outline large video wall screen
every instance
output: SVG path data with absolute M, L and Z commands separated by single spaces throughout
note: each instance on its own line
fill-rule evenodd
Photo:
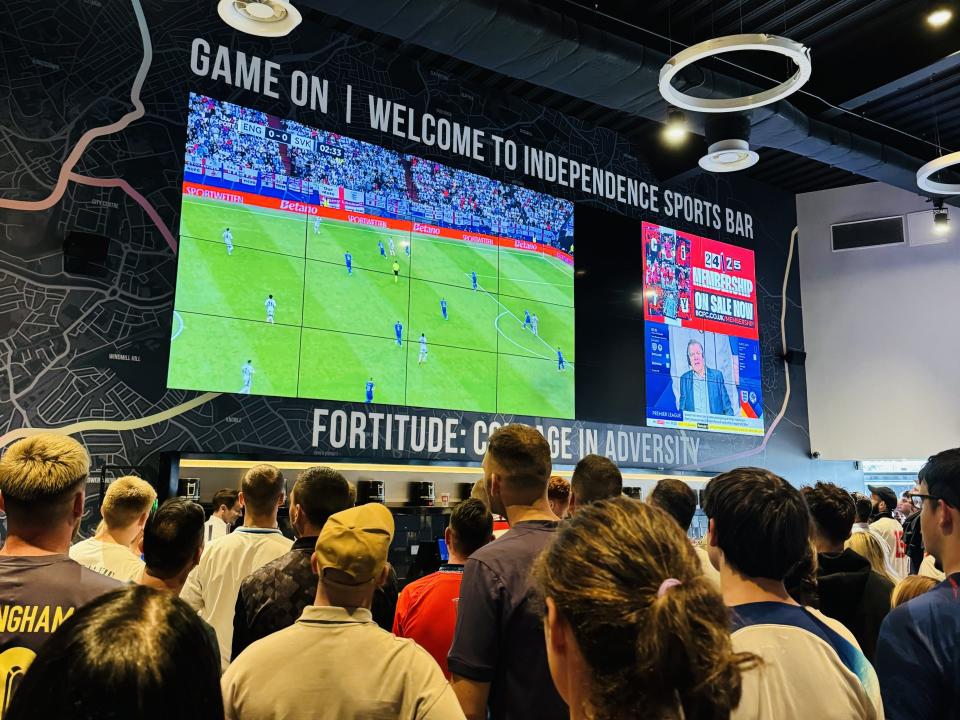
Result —
M 574 373 L 573 205 L 567 201 L 194 93 L 190 97 L 176 296 L 168 379 L 172 388 L 562 417 L 574 418 Z
M 648 425 L 710 431 L 762 435 L 764 431 L 754 258 L 753 251 L 646 222 L 642 226 L 643 247 L 646 395 L 646 420 Z

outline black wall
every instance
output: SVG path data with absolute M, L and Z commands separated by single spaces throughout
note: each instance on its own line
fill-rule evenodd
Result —
M 342 408 L 339 404 L 226 395 L 210 398 L 164 388 L 177 260 L 167 240 L 177 237 L 187 95 L 193 90 L 329 129 L 618 212 L 628 209 L 538 183 L 500 168 L 434 153 L 430 149 L 369 130 L 362 113 L 349 127 L 344 120 L 342 87 L 351 82 L 355 93 L 373 93 L 598 166 L 656 183 L 642 156 L 668 151 L 660 147 L 634 148 L 618 134 L 506 96 L 487 96 L 433 68 L 421 66 L 353 37 L 306 22 L 291 37 L 268 41 L 236 34 L 216 18 L 216 2 L 46 0 L 1 11 L 0 67 L 7 68 L 0 98 L 0 337 L 0 436 L 7 443 L 26 427 L 65 427 L 82 421 L 82 438 L 98 463 L 131 464 L 156 461 L 159 454 L 170 450 L 340 456 L 364 453 L 311 444 L 314 408 Z M 699 174 L 674 189 L 753 215 L 756 234 L 752 241 L 659 215 L 628 214 L 751 248 L 756 252 L 767 428 L 784 405 L 787 383 L 780 355 L 781 294 L 795 209 L 793 196 L 745 178 Z M 850 482 L 852 468 L 844 464 L 818 464 L 810 462 L 803 370 L 790 368 L 790 401 L 776 429 L 766 441 L 726 435 L 702 436 L 697 468 L 711 470 L 745 463 L 766 465 L 799 482 L 822 478 Z M 281 63 L 285 75 L 296 69 L 328 79 L 333 99 L 327 115 L 296 108 L 283 93 L 279 100 L 196 77 L 190 70 L 190 44 L 196 36 Z M 109 255 L 95 275 L 65 274 L 60 247 L 71 229 L 109 236 Z M 785 326 L 791 347 L 803 347 L 799 281 L 795 259 L 789 271 Z M 578 257 L 636 253 L 626 238 L 576 235 Z M 147 71 L 139 94 L 145 112 L 126 127 L 91 140 L 83 135 L 134 113 L 138 69 Z M 84 146 L 63 195 L 55 188 L 73 148 Z M 603 319 L 585 327 L 578 318 L 579 343 L 603 332 Z M 620 279 L 597 286 L 596 294 L 629 292 Z M 639 322 L 635 348 L 624 348 L 624 357 L 637 356 L 643 341 Z M 398 459 L 431 453 L 392 452 L 378 455 Z M 460 413 L 436 412 L 436 416 L 474 418 Z M 35 205 L 11 207 L 10 201 L 29 201 Z

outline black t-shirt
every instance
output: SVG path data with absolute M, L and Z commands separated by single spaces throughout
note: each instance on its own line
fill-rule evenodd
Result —
M 124 587 L 122 583 L 83 567 L 64 554 L 37 556 L 0 556 L 0 716 L 9 703 L 8 692 L 12 691 L 44 642 L 77 609 L 104 593 Z
M 542 617 L 529 575 L 535 560 L 553 539 L 558 523 L 549 521 L 527 521 L 514 524 L 506 534 L 473 554 L 464 567 L 453 643 L 448 658 L 450 673 L 475 681 L 491 683 L 488 706 L 491 720 L 568 719 L 568 710 L 555 688 L 548 667 Z

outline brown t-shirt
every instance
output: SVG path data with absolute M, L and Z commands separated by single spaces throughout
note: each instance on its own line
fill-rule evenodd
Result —
M 8 694 L 12 692 L 44 642 L 75 610 L 104 593 L 121 588 L 122 583 L 85 568 L 64 554 L 38 556 L 0 556 L 0 717 L 10 701 Z

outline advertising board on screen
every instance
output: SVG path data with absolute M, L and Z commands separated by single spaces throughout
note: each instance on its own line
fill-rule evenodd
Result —
M 168 380 L 173 388 L 565 418 L 574 418 L 574 314 L 573 205 L 568 201 L 202 95 L 190 94 L 177 281 Z
M 753 251 L 646 222 L 642 224 L 644 292 L 646 399 L 647 425 L 719 432 L 762 435 L 764 431 L 755 270 Z

